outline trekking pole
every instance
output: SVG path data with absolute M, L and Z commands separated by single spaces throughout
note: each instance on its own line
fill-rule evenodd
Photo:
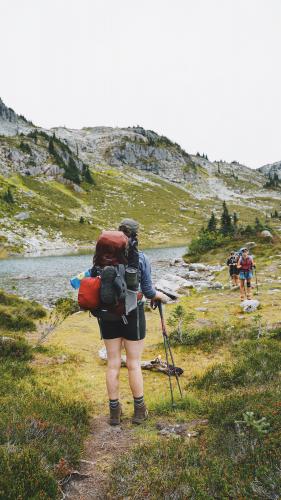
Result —
M 257 294 L 259 294 L 258 280 L 257 275 L 256 266 L 255 268 L 255 276 L 256 284 Z
M 158 305 L 161 321 L 163 338 L 164 340 L 164 345 L 165 349 L 167 366 L 168 370 L 169 379 L 171 394 L 172 404 L 174 407 L 174 401 L 172 385 L 171 380 L 171 376 L 168 359 L 168 353 L 170 354 L 171 362 L 173 369 L 173 371 L 176 377 L 177 383 L 181 398 L 183 397 L 183 396 L 179 380 L 179 377 L 175 366 L 174 359 L 168 335 L 167 336 L 167 331 L 164 318 L 163 311 L 162 303 L 160 302 L 161 301 L 157 302 L 157 307 Z

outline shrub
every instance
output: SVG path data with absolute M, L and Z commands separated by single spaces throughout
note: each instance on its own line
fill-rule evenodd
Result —
M 173 345 L 192 345 L 207 344 L 211 344 L 215 343 L 218 339 L 223 340 L 225 337 L 225 333 L 219 326 L 210 327 L 196 330 L 185 331 L 180 336 L 178 331 L 173 331 L 170 335 L 170 339 Z
M 0 306 L 0 328 L 9 330 L 14 331 L 34 331 L 36 328 L 35 323 L 24 314 L 20 310 L 18 311 L 13 308 L 6 307 L 4 306 Z
M 35 450 L 29 447 L 5 446 L 0 448 L 0 498 L 7 500 L 24 499 L 39 499 L 46 500 L 57 498 L 58 488 L 56 480 L 48 470 L 40 454 Z
M 202 254 L 210 250 L 221 246 L 225 244 L 226 238 L 222 234 L 214 233 L 216 232 L 201 231 L 200 236 L 192 240 L 189 246 L 189 250 L 188 255 L 193 255 Z
M 28 344 L 26 340 L 20 337 L 15 338 L 3 336 L 0 336 L 0 358 L 7 358 L 16 359 L 24 361 L 29 361 L 32 357 L 32 347 Z
M 280 370 L 281 358 L 281 348 L 273 341 L 267 340 L 257 341 L 245 341 L 236 351 L 236 355 L 237 359 L 233 366 L 225 364 L 217 364 L 211 367 L 200 377 L 195 379 L 195 385 L 199 388 L 218 390 L 225 389 L 229 389 L 235 386 L 246 386 L 256 384 L 262 384 L 274 379 L 278 374 Z
M 20 150 L 21 148 L 22 152 L 29 154 L 32 154 L 32 151 L 28 143 L 26 143 L 22 141 L 21 140 L 20 146 Z
M 70 315 L 80 310 L 77 301 L 71 298 L 67 297 L 63 298 L 59 298 L 55 303 L 56 312 L 60 315 L 61 315 L 65 318 Z

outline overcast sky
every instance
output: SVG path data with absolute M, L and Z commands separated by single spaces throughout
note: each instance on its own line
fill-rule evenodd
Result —
M 281 159 L 281 0 L 0 0 L 0 51 L 0 95 L 6 104 L 42 127 L 63 125 L 73 128 L 102 125 L 126 127 L 137 124 L 165 135 L 177 142 L 190 153 L 205 152 L 212 159 L 237 160 L 253 168 Z

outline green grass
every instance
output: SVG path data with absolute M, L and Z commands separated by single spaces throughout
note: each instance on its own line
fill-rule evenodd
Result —
M 224 372 L 217 373 L 217 383 L 197 384 L 197 392 L 191 394 L 178 404 L 176 410 L 172 409 L 168 401 L 157 404 L 153 409 L 154 415 L 168 416 L 170 421 L 187 421 L 197 418 L 209 418 L 209 425 L 203 429 L 197 438 L 174 438 L 160 437 L 154 432 L 144 439 L 132 452 L 117 459 L 112 469 L 109 494 L 118 499 L 125 498 L 141 499 L 146 497 L 154 499 L 162 498 L 173 499 L 196 498 L 200 499 L 225 498 L 279 498 L 281 491 L 280 465 L 281 453 L 279 444 L 281 433 L 281 402 L 280 381 L 278 377 L 281 353 L 280 344 L 270 345 L 270 355 L 267 349 L 261 348 L 257 356 L 257 341 L 248 341 L 248 345 L 242 343 L 240 350 L 244 353 L 241 360 L 237 351 L 238 360 L 228 372 L 231 376 L 231 383 L 225 384 Z M 235 368 L 238 364 L 243 367 L 237 379 Z M 205 375 L 205 382 L 210 373 L 208 369 Z M 260 346 L 264 347 L 265 343 L 261 341 Z
M 196 387 L 208 390 L 212 387 L 212 390 L 220 391 L 224 389 L 229 389 L 233 387 L 246 386 L 250 384 L 263 384 L 274 379 L 279 376 L 281 361 L 281 353 L 280 344 L 273 340 L 254 340 L 242 342 L 234 349 L 234 365 L 217 364 L 209 368 L 202 376 L 197 378 L 195 382 Z
M 47 386 L 43 386 L 40 375 L 33 366 L 34 358 L 40 355 L 41 362 L 48 363 L 52 359 L 55 366 L 57 358 L 64 353 L 59 349 L 33 348 L 25 337 L 25 330 L 36 329 L 36 320 L 45 316 L 46 312 L 42 307 L 34 302 L 28 302 L 0 291 L 0 386 L 0 499 L 31 498 L 56 499 L 59 495 L 58 480 L 64 477 L 77 463 L 88 428 L 89 404 L 76 398 L 75 385 L 70 390 L 68 386 L 57 388 L 57 380 L 49 378 Z M 64 317 L 72 312 L 71 304 L 66 301 L 60 301 L 57 312 Z M 77 357 L 65 355 L 65 368 L 76 371 Z
M 226 289 L 224 292 L 208 291 L 199 294 L 194 293 L 180 301 L 183 312 L 183 330 L 179 336 L 175 318 L 178 305 L 170 308 L 170 330 L 176 364 L 188 368 L 189 362 L 193 367 L 186 384 L 184 375 L 180 379 L 184 392 L 183 400 L 176 396 L 176 407 L 172 408 L 168 393 L 165 399 L 155 396 L 155 402 L 150 395 L 150 419 L 143 437 L 131 452 L 120 457 L 112 467 L 109 494 L 116 499 L 129 498 L 139 499 L 146 498 L 186 499 L 241 498 L 253 499 L 280 498 L 281 492 L 280 464 L 281 460 L 280 440 L 281 436 L 281 396 L 280 373 L 281 360 L 280 327 L 276 322 L 278 315 L 271 297 L 266 294 L 269 285 L 262 284 L 262 309 L 255 315 L 242 315 L 239 307 L 239 294 Z M 163 437 L 157 434 L 157 422 L 178 423 L 203 419 L 208 419 L 208 425 L 199 428 L 199 436 L 192 438 Z M 278 263 L 274 258 L 268 262 L 268 254 L 275 255 L 280 251 L 279 246 L 259 243 L 259 263 L 266 272 L 266 266 Z M 214 324 L 204 328 L 197 325 L 198 316 Z M 203 298 L 207 298 L 206 312 L 196 313 L 197 306 L 202 304 Z M 225 271 L 219 278 L 227 282 L 227 276 Z M 218 254 L 218 260 L 224 257 L 222 251 Z M 208 255 L 209 260 L 214 263 L 214 258 Z M 189 321 L 184 325 L 184 316 Z M 261 320 L 261 333 L 258 325 Z
M 167 182 L 158 176 L 127 167 L 123 169 L 99 167 L 90 169 L 95 182 L 94 186 L 82 183 L 84 193 L 77 193 L 70 187 L 55 181 L 44 182 L 42 178 L 14 175 L 8 178 L 0 177 L 0 188 L 4 192 L 10 186 L 15 200 L 15 204 L 8 204 L 3 201 L 0 194 L 0 214 L 7 215 L 13 222 L 13 216 L 24 208 L 29 214 L 29 218 L 17 223 L 17 227 L 35 232 L 39 226 L 47 230 L 51 238 L 59 232 L 71 243 L 78 243 L 91 246 L 103 228 L 115 228 L 124 216 L 136 218 L 141 224 L 140 238 L 143 246 L 164 246 L 189 243 L 200 227 L 206 224 L 212 209 L 221 209 L 222 202 L 218 200 L 196 199 L 178 186 Z M 241 223 L 253 223 L 257 216 L 263 221 L 264 200 L 260 199 L 257 203 L 257 208 L 247 207 L 228 202 L 230 213 L 237 212 Z M 3 248 L 14 251 L 23 251 L 19 239 L 19 243 L 13 245 L 3 242 Z M 134 178 L 135 174 L 144 177 L 150 182 L 144 183 Z M 278 206 L 277 201 L 273 199 L 269 203 L 273 212 Z M 43 139 L 39 137 L 38 147 L 44 147 Z M 1 222 L 0 228 L 5 229 L 7 223 Z M 81 215 L 85 220 L 84 224 L 79 223 Z
M 17 331 L 34 331 L 36 328 L 35 320 L 46 317 L 46 310 L 40 305 L 34 301 L 26 301 L 14 295 L 5 293 L 4 291 L 0 290 L 0 330 Z

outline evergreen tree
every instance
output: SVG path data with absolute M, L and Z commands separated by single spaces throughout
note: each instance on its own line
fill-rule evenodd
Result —
M 238 217 L 236 213 L 237 212 L 234 212 L 233 217 L 233 224 L 236 228 L 237 227 L 238 221 Z
M 48 148 L 49 153 L 53 155 L 55 155 L 56 154 L 54 146 L 54 137 L 51 137 L 49 141 Z
M 3 195 L 3 199 L 6 203 L 13 204 L 14 202 L 14 198 L 10 187 L 9 186 L 7 190 Z
M 216 232 L 217 228 L 217 221 L 214 212 L 212 212 L 212 214 L 208 222 L 207 229 L 208 232 Z
M 88 165 L 84 164 L 83 167 L 82 174 L 84 179 L 88 184 L 95 185 L 95 181 L 92 176 Z
M 231 217 L 229 214 L 227 206 L 225 200 L 223 203 L 223 211 L 221 217 L 221 225 L 220 229 L 221 233 L 225 236 L 232 234 L 233 234 L 234 230 L 231 219 Z
M 21 141 L 20 145 L 20 149 L 25 153 L 30 154 L 32 153 L 32 151 L 28 143 L 26 143 L 23 141 Z
M 260 221 L 258 217 L 256 217 L 255 220 L 255 231 L 258 232 L 262 231 L 263 227 L 263 226 Z
M 81 184 L 79 183 L 81 182 L 79 169 L 78 169 L 76 164 L 72 157 L 70 157 L 68 163 L 67 167 L 66 165 L 65 168 L 64 177 L 68 179 L 77 184 Z

